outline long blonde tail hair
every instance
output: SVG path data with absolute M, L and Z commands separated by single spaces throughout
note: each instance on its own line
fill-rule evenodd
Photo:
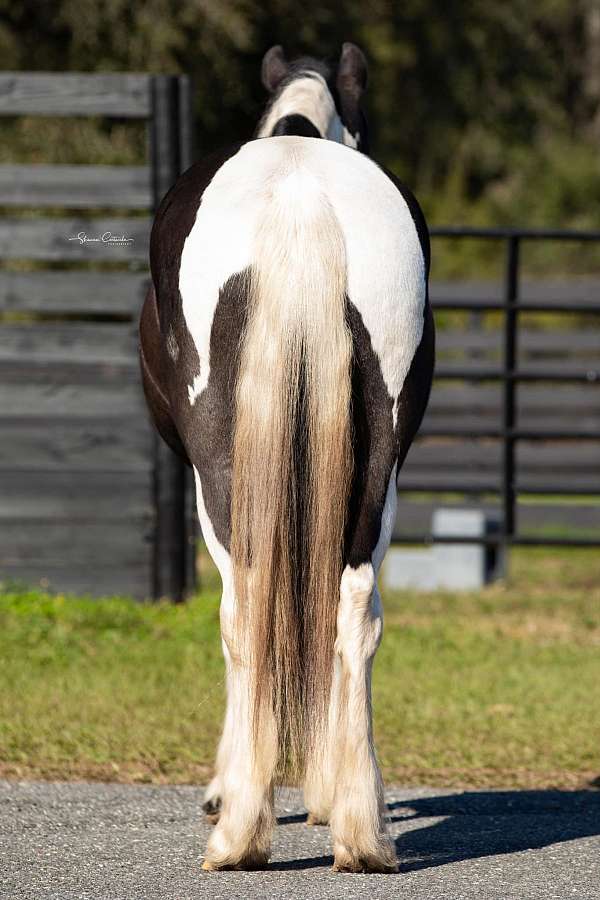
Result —
M 272 181 L 268 200 L 260 216 L 250 283 L 248 314 L 237 379 L 232 480 L 232 552 L 236 598 L 241 618 L 241 635 L 251 667 L 251 700 L 256 741 L 265 710 L 277 731 L 280 765 L 300 770 L 324 734 L 331 685 L 345 524 L 353 467 L 350 412 L 352 341 L 345 317 L 346 263 L 344 239 L 332 208 L 315 178 L 298 164 Z

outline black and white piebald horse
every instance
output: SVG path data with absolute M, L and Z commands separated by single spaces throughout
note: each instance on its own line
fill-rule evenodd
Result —
M 396 179 L 366 156 L 366 127 L 359 103 L 367 78 L 365 58 L 356 46 L 345 43 L 335 72 L 309 57 L 288 64 L 280 47 L 271 48 L 263 60 L 263 82 L 272 95 L 254 138 L 190 168 L 167 194 L 158 211 L 151 238 L 152 287 L 144 305 L 141 322 L 141 360 L 146 396 L 157 427 L 166 442 L 194 468 L 202 535 L 222 577 L 221 631 L 227 674 L 227 711 L 213 780 L 207 789 L 205 809 L 216 823 L 205 856 L 204 869 L 261 867 L 268 859 L 273 820 L 273 785 L 293 769 L 302 776 L 310 823 L 331 823 L 337 871 L 393 871 L 397 865 L 393 845 L 386 831 L 381 778 L 373 746 L 370 689 L 372 663 L 382 635 L 382 609 L 376 579 L 395 521 L 397 474 L 424 414 L 432 378 L 434 331 L 428 300 L 429 243 L 426 224 L 415 199 Z

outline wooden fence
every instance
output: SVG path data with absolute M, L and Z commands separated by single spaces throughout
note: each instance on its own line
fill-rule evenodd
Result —
M 182 465 L 155 435 L 149 423 L 140 386 L 137 356 L 137 322 L 148 280 L 148 242 L 152 211 L 178 175 L 191 161 L 189 79 L 174 76 L 4 73 L 0 77 L 0 116 L 98 116 L 145 120 L 149 152 L 144 166 L 0 165 L 0 320 L 0 578 L 99 595 L 115 593 L 180 599 L 193 583 L 193 531 L 184 503 L 185 475 Z M 76 236 L 98 237 L 107 233 L 128 238 L 127 243 L 81 243 Z M 14 214 L 28 207 L 35 209 L 35 217 Z M 56 207 L 70 211 L 68 216 L 56 215 Z
M 191 163 L 189 83 L 185 77 L 136 75 L 6 74 L 0 75 L 0 115 L 101 116 L 138 119 L 147 123 L 149 156 L 145 166 L 4 165 L 0 175 L 0 578 L 89 593 L 181 598 L 194 582 L 193 490 L 184 468 L 154 433 L 147 416 L 140 385 L 137 357 L 137 321 L 148 279 L 147 264 L 150 213 L 180 172 Z M 438 330 L 438 374 L 423 427 L 401 474 L 396 539 L 427 535 L 432 508 L 447 503 L 494 505 L 503 513 L 502 499 L 515 495 L 519 526 L 600 532 L 597 506 L 577 502 L 578 495 L 600 495 L 600 455 L 596 436 L 600 434 L 599 321 L 588 318 L 589 325 L 537 327 L 535 321 L 521 324 L 518 334 L 519 389 L 513 420 L 507 426 L 506 355 L 502 329 L 479 327 L 476 321 Z M 600 282 L 591 279 L 550 284 L 524 283 L 515 294 L 515 305 L 599 312 Z M 434 284 L 431 293 L 434 308 L 506 312 L 502 284 Z M 132 239 L 125 244 L 85 244 L 73 239 L 81 232 L 93 237 L 108 232 Z M 510 443 L 515 478 L 507 476 L 507 447 Z M 17 214 L 29 208 L 36 215 Z

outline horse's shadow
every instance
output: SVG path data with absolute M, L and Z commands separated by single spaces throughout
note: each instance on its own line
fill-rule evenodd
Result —
M 409 798 L 387 804 L 391 823 L 406 822 L 411 826 L 395 839 L 400 872 L 408 872 L 483 857 L 516 853 L 582 838 L 600 836 L 600 792 L 591 790 L 569 791 L 547 790 L 523 791 L 483 791 L 425 797 Z M 326 866 L 331 863 L 331 857 L 324 856 L 280 865 L 285 868 L 305 868 Z M 279 818 L 280 824 L 302 821 L 306 816 L 297 815 Z

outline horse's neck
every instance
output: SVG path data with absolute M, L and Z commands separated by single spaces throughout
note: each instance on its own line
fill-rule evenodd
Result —
M 341 132 L 341 124 L 339 120 L 333 99 L 324 79 L 315 73 L 304 77 L 300 77 L 289 84 L 274 101 L 268 110 L 259 127 L 256 137 L 266 137 L 272 135 L 273 131 L 280 120 L 288 116 L 299 115 L 309 120 L 316 128 L 322 137 L 338 140 L 336 131 Z M 340 124 L 337 130 L 336 123 Z

